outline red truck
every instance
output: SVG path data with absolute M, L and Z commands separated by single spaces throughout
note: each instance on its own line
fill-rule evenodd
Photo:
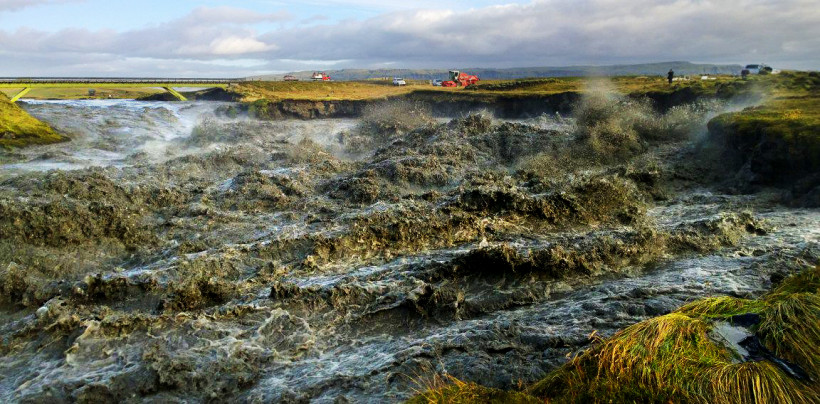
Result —
M 477 76 L 469 74 L 453 70 L 455 71 L 449 71 L 450 80 L 441 82 L 442 87 L 464 87 L 475 84 L 480 80 Z
M 314 72 L 312 76 L 312 80 L 315 81 L 331 81 L 331 77 L 324 72 Z

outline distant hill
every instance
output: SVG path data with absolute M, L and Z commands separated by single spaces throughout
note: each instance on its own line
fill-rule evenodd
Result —
M 537 67 L 500 69 L 478 68 L 464 68 L 463 71 L 478 75 L 481 79 L 503 79 L 553 77 L 595 76 L 661 75 L 665 75 L 671 67 L 677 75 L 718 74 L 739 74 L 743 66 L 737 65 L 698 64 L 687 62 L 675 61 L 669 62 L 643 64 L 595 66 Z M 448 74 L 448 69 L 346 69 L 342 70 L 325 70 L 335 80 L 343 81 L 358 80 L 387 77 L 400 77 L 411 79 L 429 80 L 436 78 L 446 78 Z M 308 71 L 288 73 L 302 80 L 309 80 L 313 71 Z M 273 80 L 281 80 L 284 75 L 253 76 L 252 79 Z

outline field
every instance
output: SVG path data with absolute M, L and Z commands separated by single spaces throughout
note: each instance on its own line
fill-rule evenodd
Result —
M 248 82 L 239 84 L 234 90 L 244 95 L 244 101 L 251 102 L 261 99 L 276 100 L 299 100 L 326 101 L 379 99 L 418 92 L 447 94 L 468 97 L 483 97 L 499 95 L 508 96 L 529 96 L 548 95 L 567 92 L 583 92 L 589 89 L 590 78 L 567 78 L 526 79 L 512 80 L 493 80 L 483 81 L 474 86 L 466 88 L 453 88 L 435 87 L 424 81 L 409 81 L 407 86 L 393 86 L 390 80 L 378 80 L 339 82 Z M 713 80 L 702 80 L 698 77 L 683 81 L 676 81 L 671 87 L 664 77 L 634 76 L 604 79 L 600 81 L 615 90 L 624 93 L 669 92 L 685 88 L 690 88 L 702 92 L 713 92 L 719 86 L 741 80 L 730 76 L 720 76 Z
M 408 86 L 393 86 L 391 80 L 376 79 L 360 81 L 310 82 L 254 81 L 244 82 L 231 89 L 243 95 L 243 101 L 252 102 L 260 99 L 277 100 L 298 100 L 331 101 L 380 99 L 417 92 L 449 94 L 456 94 L 469 97 L 483 97 L 496 95 L 519 96 L 549 95 L 566 92 L 581 92 L 588 89 L 589 78 L 572 77 L 568 78 L 553 78 L 506 80 L 485 80 L 470 88 L 454 88 L 434 87 L 426 81 L 408 80 Z M 675 82 L 671 87 L 663 77 L 638 76 L 625 76 L 607 79 L 606 83 L 621 93 L 667 92 L 683 88 L 691 88 L 703 91 L 713 90 L 717 86 L 726 83 L 738 81 L 738 79 L 730 76 L 720 76 L 715 80 L 702 81 L 697 78 Z M 25 98 L 38 99 L 100 99 L 113 98 L 134 99 L 165 92 L 156 88 L 114 88 L 96 89 L 95 96 L 90 96 L 87 88 L 37 88 L 28 93 Z M 17 93 L 19 89 L 2 89 L 0 91 L 10 98 Z
M 763 106 L 745 111 L 742 115 L 745 120 L 754 120 L 771 125 L 782 125 L 794 127 L 801 126 L 812 127 L 816 129 L 820 126 L 820 88 L 820 74 L 816 73 L 804 74 L 786 72 L 778 77 L 758 79 L 760 85 L 765 88 L 770 95 Z
M 244 101 L 251 102 L 261 99 L 276 100 L 284 99 L 333 101 L 340 100 L 358 100 L 375 99 L 405 94 L 424 88 L 433 87 L 428 84 L 420 82 L 408 82 L 408 86 L 393 86 L 392 81 L 371 80 L 367 81 L 343 82 L 273 82 L 267 81 L 245 82 L 232 89 L 244 95 Z
M 89 96 L 89 89 L 81 88 L 37 88 L 26 94 L 25 98 L 42 100 L 57 99 L 106 99 L 110 98 L 121 99 L 134 99 L 165 92 L 164 90 L 152 88 L 126 88 L 122 89 L 114 88 L 97 89 L 94 96 Z M 10 98 L 18 93 L 21 89 L 2 89 L 1 92 Z

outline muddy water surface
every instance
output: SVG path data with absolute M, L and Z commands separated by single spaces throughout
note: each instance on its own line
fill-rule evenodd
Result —
M 354 120 L 260 122 L 219 117 L 215 103 L 82 102 L 28 102 L 26 110 L 72 136 L 72 142 L 5 153 L 0 158 L 0 401 L 7 402 L 223 402 L 384 402 L 409 398 L 435 373 L 445 373 L 490 386 L 508 388 L 535 381 L 590 343 L 590 334 L 609 335 L 621 328 L 708 295 L 758 296 L 788 274 L 818 263 L 820 212 L 782 207 L 777 192 L 729 196 L 702 180 L 701 168 L 688 165 L 696 148 L 685 142 L 653 148 L 644 160 L 578 172 L 563 179 L 526 176 L 517 171 L 521 159 L 564 144 L 569 134 L 568 122 L 546 118 L 522 122 L 499 122 L 473 115 L 374 142 L 360 139 Z

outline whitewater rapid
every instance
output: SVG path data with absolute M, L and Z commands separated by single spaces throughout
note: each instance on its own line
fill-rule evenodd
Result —
M 357 119 L 261 122 L 242 116 L 231 119 L 218 111 L 235 103 L 106 101 L 26 101 L 24 109 L 71 137 L 69 142 L 0 153 L 0 201 L 7 238 L 0 240 L 0 280 L 9 297 L 0 304 L 0 402 L 101 400 L 105 401 L 378 402 L 408 399 L 437 373 L 502 389 L 537 381 L 591 343 L 590 335 L 608 336 L 629 325 L 666 313 L 699 298 L 726 295 L 754 298 L 791 273 L 816 265 L 820 256 L 820 211 L 780 206 L 777 194 L 729 195 L 710 184 L 680 181 L 662 189 L 663 169 L 676 175 L 681 145 L 649 152 L 658 165 L 634 163 L 623 169 L 581 170 L 562 184 L 552 178 L 516 178 L 516 160 L 564 143 L 566 121 L 547 117 L 514 123 L 466 117 L 401 135 L 387 143 L 371 145 L 357 136 Z M 349 153 L 350 144 L 370 147 Z

